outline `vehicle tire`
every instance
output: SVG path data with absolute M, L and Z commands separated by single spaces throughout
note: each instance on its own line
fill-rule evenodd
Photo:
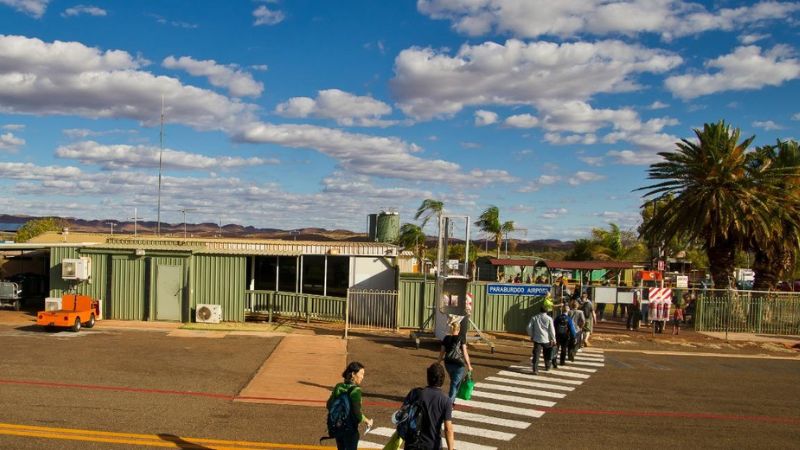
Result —
M 74 324 L 71 328 L 72 332 L 76 332 L 80 331 L 81 327 L 80 317 L 76 317 L 75 320 Z
M 91 314 L 89 319 L 84 326 L 88 329 L 93 328 L 93 325 L 94 327 L 96 321 L 95 316 L 94 314 Z
M 21 302 L 20 300 L 16 300 L 13 305 L 14 312 L 15 311 L 20 311 L 21 307 Z

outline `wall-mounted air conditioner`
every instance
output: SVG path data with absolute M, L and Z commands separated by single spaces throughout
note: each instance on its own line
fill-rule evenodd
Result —
M 222 309 L 221 305 L 207 304 L 198 304 L 196 308 L 196 316 L 195 318 L 197 323 L 220 323 L 222 319 Z
M 88 280 L 91 275 L 91 259 L 87 257 L 83 257 L 75 259 L 62 259 L 62 279 L 67 280 Z

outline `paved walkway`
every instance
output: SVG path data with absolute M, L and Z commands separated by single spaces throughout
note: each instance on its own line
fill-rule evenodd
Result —
M 334 385 L 339 382 L 347 360 L 347 343 L 340 337 L 330 336 L 288 335 L 283 339 L 246 387 L 240 392 L 235 401 L 312 406 L 324 406 Z
M 698 333 L 722 340 L 737 341 L 764 342 L 772 342 L 791 345 L 800 344 L 800 336 L 782 335 L 757 334 L 751 333 L 736 333 L 730 332 L 726 334 L 725 332 L 700 332 Z

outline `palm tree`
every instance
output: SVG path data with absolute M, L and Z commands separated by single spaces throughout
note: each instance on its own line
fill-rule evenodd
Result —
M 406 249 L 412 249 L 413 253 L 420 263 L 421 270 L 424 271 L 425 243 L 426 237 L 421 227 L 411 223 L 406 223 L 401 226 L 399 235 L 396 243 Z
M 596 243 L 589 239 L 579 239 L 574 242 L 572 250 L 567 254 L 566 259 L 570 261 L 585 261 L 594 260 L 594 256 L 596 252 Z
M 481 231 L 494 238 L 496 244 L 497 258 L 500 258 L 500 250 L 503 239 L 503 235 L 514 231 L 514 222 L 512 221 L 500 222 L 499 209 L 497 206 L 491 205 L 479 217 L 479 218 L 474 224 L 479 227 Z
M 438 223 L 444 211 L 444 202 L 433 199 L 426 199 L 423 200 L 414 217 L 415 220 L 422 218 L 421 228 L 424 228 L 427 223 L 432 217 L 436 216 Z
M 754 267 L 756 274 L 753 290 L 767 290 L 774 289 L 778 281 L 785 276 L 792 275 L 800 250 L 800 217 L 800 149 L 796 141 L 780 141 L 774 146 L 760 147 L 753 155 L 753 165 L 756 170 L 772 170 L 780 175 L 778 184 L 785 197 L 772 213 L 773 223 L 766 234 L 755 234 L 750 237 L 749 248 L 754 251 Z
M 685 139 L 677 143 L 676 151 L 659 153 L 666 161 L 651 165 L 648 178 L 659 182 L 639 189 L 648 191 L 645 195 L 663 203 L 643 229 L 643 234 L 650 242 L 668 242 L 675 237 L 702 242 L 710 263 L 710 271 L 716 286 L 722 288 L 732 288 L 735 251 L 744 246 L 748 236 L 767 232 L 772 222 L 770 215 L 781 197 L 772 169 L 754 170 L 749 163 L 747 148 L 754 140 L 754 136 L 739 142 L 740 132 L 722 121 L 694 130 L 697 143 Z

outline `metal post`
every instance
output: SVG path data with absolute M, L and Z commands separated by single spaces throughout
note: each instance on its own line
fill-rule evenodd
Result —
M 328 255 L 325 255 L 324 260 L 324 266 L 323 287 L 323 296 L 327 296 L 327 285 L 328 265 Z
M 349 308 L 350 290 L 348 289 L 346 294 L 345 305 L 345 319 L 344 340 L 348 339 L 349 319 Z

